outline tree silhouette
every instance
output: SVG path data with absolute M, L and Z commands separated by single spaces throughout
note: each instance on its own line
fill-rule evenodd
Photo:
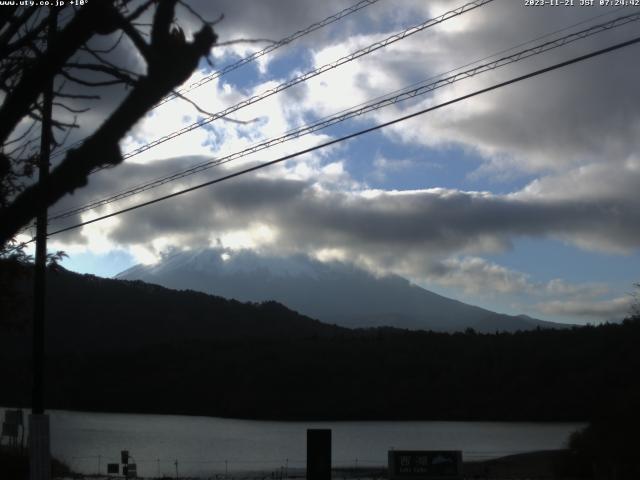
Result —
M 630 308 L 630 320 L 640 320 L 640 283 L 634 283 L 635 292 L 631 294 L 633 299 L 632 304 Z
M 100 0 L 67 7 L 7 6 L 0 8 L 0 195 L 0 251 L 36 216 L 42 194 L 48 207 L 64 196 L 87 184 L 90 173 L 96 169 L 114 166 L 123 161 L 118 142 L 150 109 L 189 77 L 217 40 L 212 22 L 207 22 L 182 0 L 146 0 L 142 2 L 127 0 Z M 31 179 L 39 157 L 39 129 L 43 108 L 43 89 L 49 79 L 54 79 L 54 109 L 52 150 L 59 150 L 73 128 L 78 128 L 78 117 L 87 111 L 87 105 L 106 94 L 111 96 L 114 87 L 128 90 L 123 99 L 104 119 L 94 132 L 78 145 L 65 152 L 50 174 L 47 191 L 41 192 L 41 187 Z M 202 25 L 189 42 L 175 21 L 177 7 L 183 8 L 184 14 L 196 17 Z M 131 69 L 113 53 L 128 43 L 144 61 L 143 73 Z M 59 17 L 59 25 L 49 43 L 47 32 L 51 14 Z

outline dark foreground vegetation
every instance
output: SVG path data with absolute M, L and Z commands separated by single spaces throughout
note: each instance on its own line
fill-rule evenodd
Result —
M 61 271 L 50 273 L 46 401 L 48 408 L 132 412 L 189 414 L 268 419 L 385 419 L 543 421 L 589 421 L 589 426 L 572 437 L 569 451 L 552 456 L 552 468 L 563 478 L 640 478 L 636 449 L 640 422 L 640 317 L 635 315 L 621 323 L 566 329 L 493 334 L 416 332 L 393 329 L 351 330 L 321 323 L 298 314 L 277 303 L 244 304 L 194 292 L 180 292 L 138 282 L 108 280 Z M 12 270 L 11 278 L 21 280 L 3 284 L 0 348 L 0 405 L 28 407 L 31 386 L 28 297 L 29 269 Z M 494 467 L 513 468 L 508 462 Z
M 620 480 L 636 480 L 640 478 L 640 457 L 638 453 L 638 432 L 640 432 L 640 404 L 636 401 L 618 410 L 607 409 L 594 417 L 586 428 L 572 435 L 569 442 L 570 454 L 569 461 L 564 463 L 565 471 L 573 472 L 577 476 L 585 478 Z
M 593 327 L 494 334 L 414 332 L 394 329 L 350 330 L 317 322 L 273 302 L 259 305 L 239 303 L 195 292 L 181 292 L 147 284 L 103 279 L 61 271 L 50 273 L 46 402 L 50 408 L 193 414 L 251 418 L 292 419 L 414 419 L 584 421 L 612 411 L 633 411 L 640 403 L 640 320 L 629 319 L 622 323 Z M 29 329 L 14 312 L 11 333 L 5 329 L 0 342 L 1 405 L 27 406 L 30 395 Z
M 203 341 L 143 347 L 139 350 L 114 353 L 69 352 L 52 354 L 48 360 L 48 404 L 53 408 L 213 415 L 246 418 L 313 419 L 413 419 L 583 421 L 610 410 L 631 410 L 640 398 L 638 386 L 640 322 L 628 322 L 624 324 L 572 330 L 489 335 L 415 333 L 391 331 L 361 332 L 326 338 L 312 337 L 304 339 Z M 2 403 L 25 404 L 29 398 L 27 358 L 18 360 L 3 359 L 3 379 L 17 388 L 2 392 Z
M 29 459 L 27 450 L 23 452 L 0 448 L 0 477 L 4 480 L 26 480 L 29 476 Z M 53 478 L 57 478 L 68 477 L 72 475 L 70 468 L 64 463 L 56 459 L 52 459 L 51 464 L 51 472 Z

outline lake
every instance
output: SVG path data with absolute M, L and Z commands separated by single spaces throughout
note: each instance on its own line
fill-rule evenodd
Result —
M 515 453 L 564 447 L 570 433 L 583 426 L 573 423 L 439 422 L 354 421 L 350 422 L 297 422 L 259 421 L 188 416 L 90 413 L 71 411 L 49 411 L 51 422 L 51 448 L 53 455 L 69 464 L 74 470 L 84 473 L 106 472 L 106 464 L 120 462 L 120 450 L 128 449 L 137 465 L 139 476 L 176 475 L 176 461 L 180 476 L 197 476 L 254 471 L 276 471 L 302 469 L 306 463 L 306 428 L 332 428 L 332 455 L 334 467 L 361 467 L 385 465 L 388 449 L 461 449 L 465 460 L 492 458 Z

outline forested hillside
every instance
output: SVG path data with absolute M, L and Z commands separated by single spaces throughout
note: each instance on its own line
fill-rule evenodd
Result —
M 126 282 L 60 272 L 51 276 L 47 372 L 47 406 L 54 408 L 141 412 L 198 414 L 251 418 L 318 419 L 578 420 L 586 420 L 609 410 L 626 409 L 640 400 L 640 383 L 636 372 L 640 371 L 640 320 L 592 327 L 493 334 L 416 332 L 393 329 L 350 330 L 323 324 L 299 315 L 278 304 L 243 304 L 192 292 L 179 292 L 138 282 Z M 0 391 L 0 405 L 27 406 L 30 396 L 29 329 L 1 336 L 0 369 L 4 387 Z

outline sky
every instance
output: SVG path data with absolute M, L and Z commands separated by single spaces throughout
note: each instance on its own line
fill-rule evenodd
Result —
M 302 253 L 321 260 L 353 263 L 376 274 L 398 274 L 434 292 L 500 312 L 580 324 L 619 320 L 629 313 L 634 283 L 640 281 L 640 202 L 636 193 L 640 180 L 640 96 L 638 92 L 640 46 L 635 45 L 475 97 L 396 124 L 179 197 L 51 237 L 50 249 L 64 249 L 70 256 L 62 265 L 79 272 L 110 277 L 137 263 L 155 263 L 168 249 L 220 248 L 229 253 L 249 248 L 261 254 L 284 256 Z M 56 213 L 198 164 L 228 155 L 323 118 L 488 57 L 494 59 L 515 52 L 624 15 L 640 12 L 640 7 L 592 7 L 526 6 L 524 1 L 495 0 L 320 75 L 131 158 L 122 165 L 93 175 L 88 186 L 61 200 L 50 212 Z M 363 9 L 185 94 L 203 110 L 215 113 L 426 20 L 463 5 L 465 1 L 380 0 Z M 640 22 L 635 22 L 470 78 L 131 197 L 52 224 L 50 230 L 86 220 L 361 130 L 542 68 L 638 36 Z M 279 40 L 356 3 L 352 1 L 272 0 L 245 2 L 201 0 L 189 4 L 206 18 L 225 17 L 216 27 L 220 42 L 247 39 Z M 120 144 L 124 153 L 177 130 L 204 116 L 188 102 L 177 98 L 151 111 Z M 212 67 L 205 61 L 185 86 L 270 44 L 238 41 L 211 50 Z M 123 95 L 114 91 L 95 104 L 69 142 L 90 133 Z M 125 41 L 113 55 L 133 69 L 144 69 L 144 62 Z M 176 21 L 189 37 L 199 27 L 197 18 L 179 9 Z

